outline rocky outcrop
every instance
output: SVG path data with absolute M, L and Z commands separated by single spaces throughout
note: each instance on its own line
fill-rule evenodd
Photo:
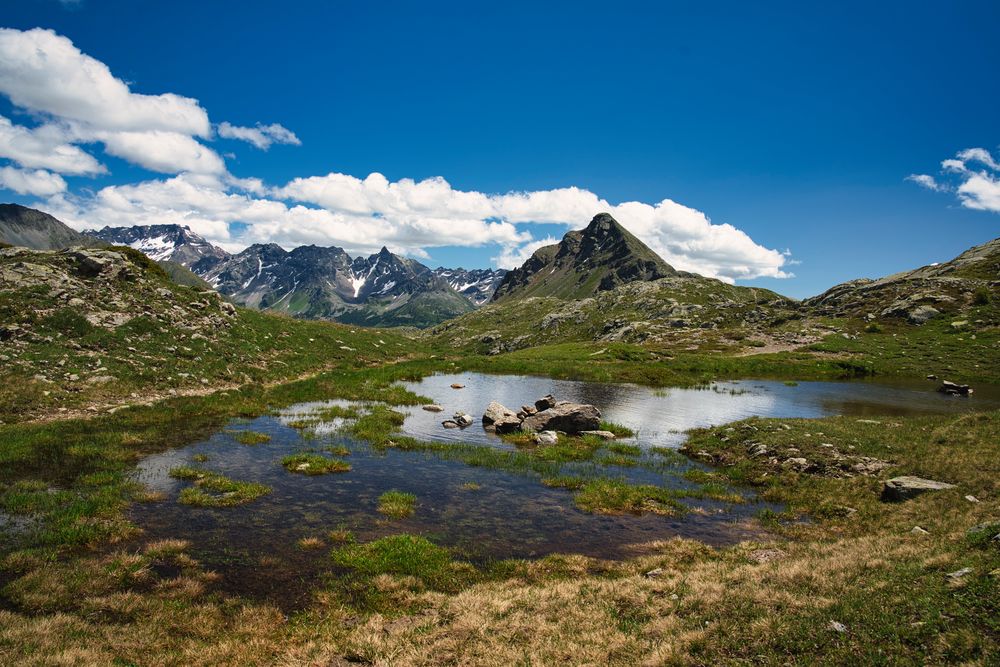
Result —
M 953 484 L 912 476 L 901 476 L 885 481 L 880 499 L 887 502 L 898 502 L 905 501 L 927 492 L 945 490 L 955 488 Z
M 542 431 L 549 430 L 562 431 L 569 434 L 579 434 L 585 431 L 593 431 L 598 430 L 601 422 L 601 413 L 595 406 L 587 404 L 581 404 L 559 401 L 554 406 L 539 410 L 536 414 L 527 416 L 521 424 L 521 430 L 528 431 Z
M 482 418 L 484 427 L 490 428 L 496 432 L 502 434 L 515 432 L 521 428 L 521 418 L 512 410 L 493 400 L 489 405 Z

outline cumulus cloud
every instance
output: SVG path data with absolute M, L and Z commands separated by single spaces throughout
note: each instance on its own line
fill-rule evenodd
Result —
M 230 175 L 222 156 L 202 142 L 213 138 L 208 112 L 194 99 L 171 93 L 145 94 L 135 92 L 103 63 L 79 51 L 70 40 L 51 31 L 0 29 L 0 92 L 29 113 L 38 126 L 26 128 L 0 115 L 0 157 L 19 166 L 3 166 L 1 188 L 48 198 L 44 208 L 78 228 L 166 223 L 184 224 L 231 251 L 256 242 L 275 242 L 286 247 L 308 244 L 340 246 L 355 254 L 377 251 L 382 245 L 422 258 L 429 247 L 495 245 L 500 266 L 516 266 L 540 246 L 557 240 L 534 238 L 532 224 L 560 224 L 571 230 L 584 227 L 596 213 L 607 211 L 674 266 L 730 281 L 760 277 L 786 277 L 787 256 L 754 242 L 746 233 L 728 224 L 715 224 L 703 213 L 668 199 L 655 203 L 629 202 L 614 204 L 585 189 L 570 187 L 527 192 L 487 193 L 454 189 L 444 178 L 390 180 L 376 172 L 363 178 L 337 173 L 297 178 L 275 188 L 255 178 Z M 72 193 L 61 175 L 95 175 L 107 171 L 84 147 L 103 143 L 105 153 L 170 177 Z M 295 134 L 278 123 L 246 127 L 224 122 L 215 127 L 219 137 L 241 140 L 265 150 L 275 143 L 300 145 Z M 971 183 L 962 196 L 972 202 L 991 202 L 987 184 Z M 961 163 L 993 164 L 976 152 L 960 158 Z
M 80 52 L 69 39 L 50 30 L 38 28 L 32 30 L 0 29 L 0 89 L 18 106 L 109 130 L 134 131 L 157 130 L 209 137 L 211 130 L 207 112 L 193 99 L 169 93 L 157 95 L 134 94 L 125 83 L 114 76 L 105 64 Z
M 301 145 L 301 142 L 293 132 L 279 124 L 264 125 L 259 123 L 254 127 L 235 126 L 227 122 L 223 122 L 218 125 L 217 132 L 220 137 L 245 141 L 262 150 L 266 150 L 274 143 L 282 144 Z
M 941 163 L 941 175 L 945 183 L 929 175 L 912 175 L 906 178 L 928 189 L 940 192 L 955 192 L 962 206 L 971 209 L 1000 213 L 1000 162 L 985 148 L 969 148 L 958 152 L 954 158 L 945 159 Z
M 676 267 L 729 281 L 761 277 L 789 277 L 781 268 L 787 263 L 784 254 L 756 244 L 748 235 L 730 225 L 713 224 L 705 214 L 668 199 L 655 204 L 629 202 L 613 205 L 589 191 L 574 187 L 551 190 L 494 195 L 453 189 L 445 179 L 439 177 L 418 181 L 407 179 L 391 182 L 376 172 L 363 179 L 340 173 L 296 179 L 272 192 L 276 197 L 314 204 L 343 215 L 372 216 L 413 225 L 422 220 L 432 224 L 449 221 L 442 233 L 460 230 L 474 220 L 510 223 L 538 223 L 563 224 L 570 228 L 582 228 L 597 212 L 608 211 L 634 234 Z M 505 265 L 530 255 L 514 237 L 495 240 L 505 246 L 496 261 Z
M 27 170 L 6 166 L 0 168 L 0 187 L 22 194 L 44 197 L 48 197 L 63 192 L 68 188 L 64 179 L 58 175 L 44 170 Z
M 46 125 L 33 129 L 13 124 L 10 119 L 0 115 L 0 157 L 9 159 L 24 167 L 50 169 L 64 174 L 89 175 L 103 173 L 107 170 L 95 158 L 78 147 L 67 142 L 66 132 L 52 125 Z
M 518 268 L 534 254 L 540 248 L 558 243 L 560 240 L 550 236 L 541 239 L 531 241 L 519 247 L 515 247 L 509 246 L 503 247 L 500 254 L 492 258 L 498 268 L 511 269 Z

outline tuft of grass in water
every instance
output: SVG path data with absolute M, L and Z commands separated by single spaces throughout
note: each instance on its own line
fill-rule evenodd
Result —
M 675 515 L 685 511 L 684 506 L 676 500 L 677 491 L 650 485 L 632 485 L 622 480 L 601 478 L 587 481 L 575 496 L 575 502 L 580 509 L 594 514 L 652 513 L 666 515 Z
M 602 421 L 598 430 L 604 430 L 612 433 L 619 438 L 627 438 L 635 436 L 635 432 L 626 426 L 606 421 Z
M 241 444 L 246 445 L 256 445 L 270 442 L 271 436 L 267 434 L 248 430 L 242 430 L 234 432 L 234 439 Z
M 414 513 L 417 499 L 414 494 L 403 492 L 396 490 L 389 490 L 379 496 L 378 503 L 378 511 L 382 514 L 388 517 L 398 519 L 409 517 Z
M 642 449 L 638 445 L 634 445 L 622 443 L 611 443 L 604 448 L 613 453 L 625 456 L 632 456 L 637 457 L 642 455 Z
M 782 383 L 786 386 L 793 387 L 798 386 L 799 383 L 796 381 L 789 380 Z
M 314 550 L 324 547 L 324 542 L 320 537 L 311 536 L 309 537 L 303 537 L 297 541 L 297 546 L 299 549 L 305 551 Z
M 200 453 L 195 455 L 191 458 L 196 462 L 202 463 L 209 460 L 209 456 L 207 454 Z
M 481 489 L 481 485 L 475 482 L 464 482 L 460 487 L 463 490 L 471 491 L 475 491 Z
M 350 455 L 350 450 L 343 446 L 330 446 L 325 448 L 325 452 L 326 451 L 336 456 L 346 456 Z
M 170 476 L 180 480 L 192 481 L 193 485 L 182 490 L 179 497 L 179 503 L 202 507 L 230 507 L 245 504 L 269 493 L 271 489 L 264 484 L 233 480 L 220 474 L 187 466 L 183 466 L 170 471 Z
M 544 486 L 552 488 L 561 488 L 574 490 L 582 488 L 586 482 L 585 478 L 569 475 L 559 475 L 561 476 L 547 477 L 542 478 L 541 482 Z
M 315 412 L 315 417 L 321 421 L 330 421 L 337 418 L 346 419 L 354 419 L 358 417 L 359 413 L 357 409 L 353 407 L 347 407 L 335 405 L 323 408 Z
M 351 465 L 339 459 L 330 458 L 314 453 L 299 453 L 283 457 L 281 464 L 290 472 L 308 475 L 318 475 L 351 471 Z
M 341 528 L 328 531 L 327 536 L 330 541 L 336 544 L 347 544 L 355 542 L 356 540 L 354 533 L 347 529 Z
M 294 420 L 287 423 L 289 427 L 300 431 L 304 430 L 316 425 L 320 421 L 317 419 L 297 419 L 299 420 Z

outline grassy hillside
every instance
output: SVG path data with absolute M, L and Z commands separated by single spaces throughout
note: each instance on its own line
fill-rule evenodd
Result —
M 156 264 L 137 251 L 128 249 L 51 252 L 43 253 L 14 248 L 0 251 L 0 413 L 6 422 L 85 408 L 103 411 L 131 399 L 145 401 L 164 396 L 205 391 L 212 388 L 290 379 L 329 366 L 347 363 L 358 366 L 384 363 L 411 354 L 419 346 L 413 341 L 390 332 L 303 321 L 236 308 L 222 300 L 216 292 L 178 285 Z

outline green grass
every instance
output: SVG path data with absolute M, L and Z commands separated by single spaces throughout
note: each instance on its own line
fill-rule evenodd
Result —
M 185 466 L 170 470 L 170 477 L 194 482 L 192 486 L 182 489 L 178 500 L 183 504 L 201 507 L 231 507 L 246 504 L 270 493 L 270 488 L 263 484 L 251 482 L 233 480 L 220 474 Z
M 299 453 L 283 457 L 281 462 L 283 466 L 290 472 L 312 476 L 333 473 L 349 472 L 351 468 L 350 464 L 342 460 L 328 457 L 315 453 Z
M 628 438 L 633 437 L 636 435 L 633 430 L 625 426 L 611 422 L 605 421 L 601 421 L 598 431 L 599 430 L 607 431 L 619 438 Z
M 650 513 L 668 515 L 682 514 L 686 508 L 676 500 L 677 491 L 651 485 L 633 485 L 617 479 L 595 479 L 586 482 L 579 490 L 574 499 L 578 507 L 587 512 L 598 514 L 619 514 L 628 513 L 637 514 Z
M 633 445 L 622 443 L 611 443 L 604 448 L 609 451 L 619 455 L 637 457 L 642 455 L 643 451 L 638 445 Z
M 412 516 L 415 511 L 417 498 L 414 494 L 403 492 L 396 490 L 390 490 L 381 494 L 378 499 L 378 511 L 385 516 L 396 519 L 406 518 Z
M 244 430 L 234 432 L 234 439 L 241 444 L 248 445 L 256 445 L 270 442 L 271 438 L 268 434 Z

